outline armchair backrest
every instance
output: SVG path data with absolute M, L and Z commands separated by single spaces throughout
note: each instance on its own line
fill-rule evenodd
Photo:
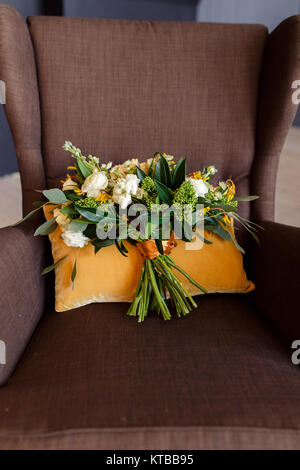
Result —
M 300 77 L 299 65 L 296 59 L 300 41 L 299 16 L 285 21 L 270 37 L 265 26 L 222 24 L 122 21 L 93 19 L 43 17 L 29 17 L 27 25 L 13 8 L 0 5 L 0 77 L 7 84 L 7 98 L 6 111 L 15 141 L 23 184 L 24 210 L 29 211 L 35 187 L 55 187 L 64 174 L 66 166 L 73 161 L 61 148 L 65 140 L 70 140 L 86 154 L 90 153 L 104 160 L 118 162 L 132 157 L 149 158 L 156 150 L 177 156 L 187 155 L 191 171 L 213 163 L 219 170 L 219 179 L 231 176 L 236 181 L 240 195 L 258 192 L 262 198 L 253 206 L 253 217 L 273 219 L 275 183 L 278 159 L 287 132 L 297 108 L 291 101 L 291 82 Z M 245 203 L 242 213 L 249 218 L 249 206 Z

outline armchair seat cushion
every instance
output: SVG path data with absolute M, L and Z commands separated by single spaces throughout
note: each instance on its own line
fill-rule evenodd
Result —
M 0 390 L 0 448 L 85 449 L 122 449 L 263 448 L 298 448 L 300 441 L 300 377 L 298 368 L 292 365 L 289 354 L 267 324 L 252 310 L 244 296 L 216 295 L 198 298 L 199 309 L 185 318 L 166 323 L 153 314 L 141 327 L 134 319 L 126 318 L 127 304 L 94 304 L 71 312 L 61 313 L 48 312 L 44 317 L 11 381 Z

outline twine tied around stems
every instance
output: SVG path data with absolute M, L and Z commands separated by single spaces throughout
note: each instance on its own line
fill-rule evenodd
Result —
M 152 260 L 160 256 L 160 254 L 158 250 L 156 245 L 155 240 L 151 239 L 144 242 L 137 243 L 137 247 L 145 260 Z M 165 255 L 170 255 L 173 248 L 174 248 L 178 245 L 177 244 L 174 238 L 174 234 L 173 232 L 170 238 L 167 242 L 163 242 L 164 252 Z

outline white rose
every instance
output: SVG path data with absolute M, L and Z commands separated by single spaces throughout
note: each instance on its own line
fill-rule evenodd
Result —
M 78 184 L 70 178 L 68 178 L 63 185 L 63 191 L 72 190 L 73 190 L 78 187 Z
M 78 247 L 82 248 L 89 243 L 90 239 L 87 237 L 81 232 L 79 231 L 75 231 L 67 230 L 63 232 L 62 236 L 61 236 L 65 243 L 68 247 Z
M 114 202 L 120 205 L 121 209 L 125 210 L 132 201 L 130 194 L 120 192 L 119 188 L 115 188 L 114 193 L 112 198 Z
M 105 173 L 106 172 L 99 171 L 95 168 L 90 176 L 87 177 L 81 189 L 85 193 L 87 193 L 87 196 L 96 198 L 98 197 L 101 190 L 105 190 L 107 188 L 108 184 L 108 179 Z
M 61 212 L 60 210 L 56 208 L 53 212 L 53 214 L 56 219 L 57 224 L 61 227 L 62 230 L 64 230 L 68 228 L 69 226 L 70 220 L 68 216 L 62 213 Z
M 208 188 L 206 184 L 205 184 L 203 180 L 199 179 L 187 178 L 187 180 L 191 182 L 194 188 L 197 197 L 204 197 L 208 192 Z
M 136 198 L 139 199 L 144 199 L 142 198 L 146 197 L 147 194 L 145 190 L 141 188 L 138 188 L 136 195 Z
M 136 175 L 132 174 L 127 174 L 125 180 L 125 190 L 127 194 L 129 194 L 136 195 L 140 181 Z

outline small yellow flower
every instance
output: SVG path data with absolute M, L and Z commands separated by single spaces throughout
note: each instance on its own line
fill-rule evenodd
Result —
M 76 167 L 74 166 L 68 166 L 67 168 L 68 170 L 72 170 L 77 171 Z
M 84 194 L 80 188 L 74 188 L 74 192 L 79 196 L 83 196 Z
M 202 173 L 199 171 L 195 171 L 197 172 L 192 173 L 191 178 L 193 179 L 207 181 L 209 180 L 209 177 L 205 178 L 203 178 Z
M 224 215 L 223 220 L 225 223 L 225 224 L 230 225 L 231 225 L 231 219 L 226 215 Z
M 101 191 L 99 195 L 95 200 L 101 204 L 102 204 L 106 203 L 109 198 L 110 200 L 110 195 L 106 192 L 105 191 Z
M 200 210 L 200 214 L 201 218 L 203 215 L 204 217 L 206 213 L 210 211 L 210 207 L 206 207 L 206 208 Z
M 229 180 L 226 182 L 228 186 L 227 195 L 227 202 L 230 202 L 234 199 L 236 190 L 235 187 L 235 185 L 232 180 Z

